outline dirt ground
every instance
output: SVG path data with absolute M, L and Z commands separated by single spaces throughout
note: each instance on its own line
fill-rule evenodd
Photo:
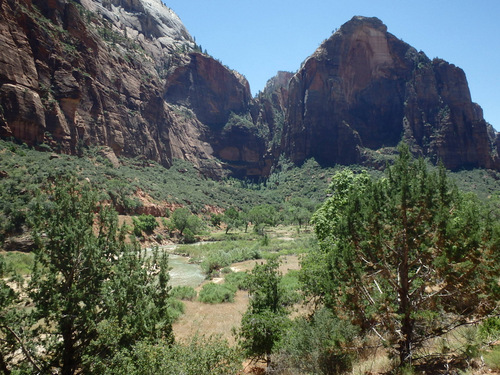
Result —
M 185 307 L 185 312 L 173 325 L 174 334 L 177 340 L 187 340 L 197 334 L 214 335 L 219 335 L 232 343 L 236 342 L 232 332 L 233 327 L 238 328 L 240 324 L 242 316 L 246 310 L 248 305 L 248 291 L 237 291 L 234 303 L 208 304 L 195 301 L 184 301 Z M 298 257 L 294 255 L 291 255 L 282 257 L 282 263 L 279 270 L 284 274 L 290 270 L 298 270 L 300 266 Z M 238 263 L 232 265 L 233 271 L 242 271 L 251 270 L 257 262 L 262 262 L 262 260 L 251 260 Z M 212 282 L 223 282 L 217 279 Z M 202 284 L 196 290 L 201 290 Z

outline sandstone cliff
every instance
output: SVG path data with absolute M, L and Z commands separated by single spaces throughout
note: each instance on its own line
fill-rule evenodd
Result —
M 205 175 L 217 178 L 229 173 L 241 178 L 267 176 L 281 154 L 298 164 L 312 156 L 324 165 L 358 163 L 376 164 L 377 156 L 390 151 L 402 138 L 410 144 L 414 153 L 443 161 L 448 168 L 481 167 L 499 169 L 500 137 L 484 121 L 480 107 L 471 102 L 465 74 L 458 68 L 441 60 L 432 60 L 387 32 L 385 25 L 378 19 L 355 17 L 324 42 L 296 73 L 281 72 L 269 81 L 264 91 L 252 99 L 247 79 L 211 57 L 202 53 L 176 15 L 159 0 L 0 0 L 0 136 L 60 152 L 79 154 L 86 146 L 95 145 L 110 147 L 116 155 L 142 156 L 169 166 L 174 158 L 189 160 Z
M 223 167 L 213 153 L 210 125 L 214 122 L 226 122 L 230 111 L 247 110 L 250 95 L 248 84 L 242 77 L 212 58 L 202 55 L 177 16 L 159 0 L 52 0 L 0 0 L 0 137 L 11 137 L 34 146 L 48 145 L 57 151 L 77 154 L 87 145 L 110 146 L 117 155 L 144 156 L 168 166 L 174 157 L 191 161 L 206 174 L 216 178 L 224 173 Z M 200 87 L 192 86 L 190 92 L 179 92 L 173 100 L 169 100 L 183 68 L 186 76 L 197 75 Z M 213 100 L 206 102 L 203 97 L 207 92 L 214 93 Z M 184 102 L 179 97 L 187 93 L 192 100 Z M 193 90 L 198 94 L 197 100 L 192 96 Z
M 431 60 L 388 32 L 386 26 L 376 18 L 354 17 L 323 43 L 313 55 L 307 59 L 300 70 L 290 79 L 284 132 L 280 150 L 293 161 L 299 163 L 312 156 L 324 165 L 372 162 L 377 151 L 393 147 L 403 139 L 410 144 L 414 153 L 442 161 L 447 168 L 454 169 L 470 167 L 500 168 L 498 151 L 494 149 L 495 135 L 490 133 L 490 127 L 483 119 L 481 108 L 471 100 L 466 77 L 462 70 L 440 59 Z

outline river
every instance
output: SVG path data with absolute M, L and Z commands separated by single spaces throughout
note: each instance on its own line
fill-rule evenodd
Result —
M 205 280 L 205 276 L 198 264 L 189 264 L 189 258 L 173 254 L 169 254 L 169 265 L 171 269 L 169 273 L 170 275 L 170 285 L 175 286 L 190 286 L 195 288 L 201 284 Z

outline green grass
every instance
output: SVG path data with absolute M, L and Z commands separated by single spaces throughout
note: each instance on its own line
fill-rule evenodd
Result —
M 3 254 L 6 264 L 7 273 L 11 275 L 17 274 L 18 275 L 26 275 L 31 273 L 33 267 L 34 261 L 34 253 L 27 253 L 12 251 L 14 252 L 4 252 Z
M 495 346 L 490 350 L 485 351 L 483 355 L 484 361 L 487 367 L 488 367 L 493 370 L 500 370 L 500 345 L 496 345 L 498 346 Z

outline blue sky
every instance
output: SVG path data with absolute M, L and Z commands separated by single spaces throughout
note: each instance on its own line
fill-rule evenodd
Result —
M 439 57 L 463 69 L 467 77 L 473 101 L 481 105 L 486 120 L 500 131 L 500 0 L 482 0 L 475 2 L 467 0 L 310 0 L 306 2 L 297 0 L 255 0 L 251 1 L 233 0 L 162 0 L 178 14 L 190 33 L 207 52 L 247 78 L 253 94 L 263 89 L 266 82 L 280 70 L 296 71 L 304 60 L 336 29 L 356 15 L 379 17 L 387 26 L 389 32 L 425 53 L 430 58 Z

